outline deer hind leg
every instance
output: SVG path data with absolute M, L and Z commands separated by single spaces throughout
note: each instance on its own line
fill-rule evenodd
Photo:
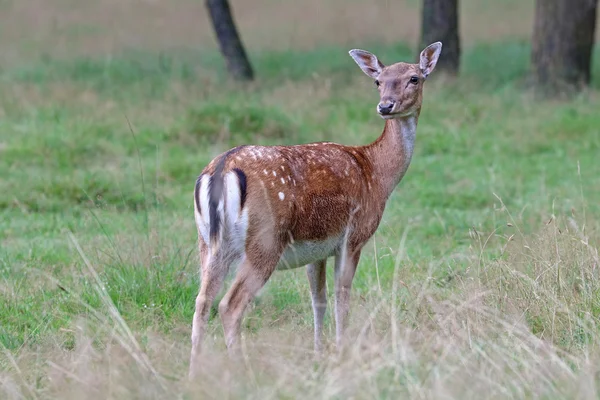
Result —
M 226 343 L 230 356 L 237 356 L 239 348 L 239 342 L 241 335 L 241 323 L 246 308 L 258 292 L 265 284 L 272 274 L 276 267 L 280 257 L 281 251 L 267 255 L 263 252 L 257 252 L 261 257 L 251 257 L 247 252 L 240 266 L 233 283 L 219 305 L 219 312 L 223 326 Z
M 191 378 L 199 372 L 201 348 L 211 307 L 216 296 L 223 286 L 223 282 L 228 270 L 228 265 L 219 257 L 211 258 L 208 247 L 200 237 L 201 275 L 201 283 L 199 293 L 196 298 L 191 337 L 192 345 L 189 374 Z
M 361 251 L 345 247 L 335 258 L 335 268 L 334 272 L 335 278 L 335 311 L 336 333 L 336 344 L 339 350 L 343 344 L 343 339 L 344 333 L 347 323 L 347 318 L 349 310 L 350 295 L 352 283 L 356 270 L 360 256 Z
M 312 304 L 314 319 L 314 348 L 317 353 L 322 353 L 322 341 L 323 323 L 326 310 L 327 302 L 326 275 L 326 259 L 315 262 L 307 266 L 307 273 L 311 294 Z

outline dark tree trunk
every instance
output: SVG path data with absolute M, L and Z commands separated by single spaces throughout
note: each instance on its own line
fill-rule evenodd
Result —
M 460 59 L 460 44 L 458 14 L 458 0 L 423 0 L 420 52 L 426 46 L 437 41 L 441 41 L 443 45 L 443 50 L 436 68 L 451 74 L 457 74 L 459 69 Z
M 589 84 L 591 77 L 591 61 L 595 30 L 598 0 L 536 0 L 534 28 L 532 40 L 532 50 L 531 57 L 534 82 L 537 87 L 553 94 L 576 91 Z
M 218 40 L 221 52 L 225 59 L 229 73 L 233 77 L 238 80 L 252 80 L 254 76 L 253 71 L 248 59 L 232 16 L 228 0 L 206 0 L 206 4 L 215 33 Z

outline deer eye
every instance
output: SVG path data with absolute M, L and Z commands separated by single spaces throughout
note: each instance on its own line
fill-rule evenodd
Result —
M 380 81 L 379 80 L 375 80 L 375 82 L 374 82 L 377 87 L 381 86 L 380 85 Z
M 410 83 L 415 84 L 416 84 L 420 81 L 419 80 L 418 76 L 412 76 L 410 79 Z

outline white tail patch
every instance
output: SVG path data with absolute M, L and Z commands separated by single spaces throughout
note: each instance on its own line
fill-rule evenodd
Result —
M 210 221 L 209 210 L 208 187 L 210 176 L 206 175 L 202 175 L 200 182 L 200 185 L 198 193 L 199 200 L 200 210 L 196 210 L 195 216 L 197 227 L 205 243 L 209 243 L 209 227 Z
M 234 172 L 229 172 L 225 175 L 224 182 L 225 208 L 225 217 L 224 226 L 226 231 L 229 255 L 234 259 L 240 258 L 245 249 L 245 244 L 248 225 L 248 211 L 246 207 L 243 211 L 241 202 L 242 196 L 239 179 Z
M 218 200 L 217 212 L 220 216 L 221 224 L 219 231 L 219 242 L 223 243 L 224 235 L 227 235 L 226 241 L 230 244 L 235 251 L 243 251 L 248 223 L 248 211 L 241 209 L 241 194 L 240 185 L 237 177 L 234 172 L 227 172 L 223 178 L 223 196 Z M 205 174 L 201 179 L 198 194 L 199 198 L 200 210 L 195 212 L 195 217 L 198 230 L 204 241 L 207 245 L 211 245 L 209 236 L 210 228 L 209 195 L 209 184 L 211 177 Z
M 235 223 L 238 218 L 240 214 L 241 208 L 241 195 L 239 183 L 237 176 L 234 172 L 228 172 L 224 178 L 224 188 L 225 202 L 226 220 L 230 223 Z

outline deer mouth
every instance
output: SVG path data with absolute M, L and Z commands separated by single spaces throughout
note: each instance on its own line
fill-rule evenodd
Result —
M 386 113 L 388 114 L 379 113 L 380 117 L 385 120 L 387 120 L 399 118 L 404 116 L 403 113 L 396 112 L 394 113 Z
M 402 118 L 408 117 L 412 115 L 413 115 L 414 111 L 412 110 L 408 110 L 410 111 L 401 111 L 384 114 L 378 112 L 378 113 L 382 119 L 386 120 Z

